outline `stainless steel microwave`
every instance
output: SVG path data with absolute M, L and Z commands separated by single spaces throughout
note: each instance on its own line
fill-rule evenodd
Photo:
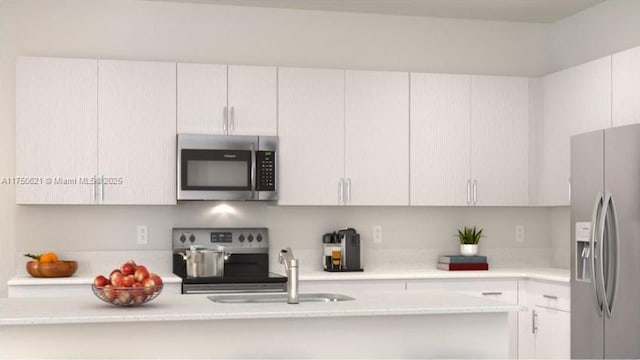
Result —
M 179 134 L 177 138 L 177 200 L 277 200 L 277 136 L 247 136 Z

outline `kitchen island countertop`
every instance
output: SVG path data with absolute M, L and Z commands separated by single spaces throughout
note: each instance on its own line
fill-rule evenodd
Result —
M 354 297 L 353 301 L 289 304 L 283 303 L 225 304 L 211 302 L 206 295 L 185 295 L 163 294 L 151 302 L 142 306 L 123 308 L 104 303 L 96 298 L 0 298 L 0 326 L 38 324 L 62 324 L 161 321 L 179 321 L 247 319 L 272 319 L 322 317 L 353 317 L 364 316 L 397 315 L 459 314 L 468 313 L 500 313 L 520 311 L 522 306 L 449 292 L 437 291 L 407 293 L 384 292 L 380 293 L 352 293 L 344 294 Z

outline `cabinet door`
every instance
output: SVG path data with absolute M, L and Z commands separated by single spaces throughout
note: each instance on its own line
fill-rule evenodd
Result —
M 538 190 L 541 206 L 565 206 L 570 204 L 570 137 L 577 134 L 607 128 L 611 126 L 611 57 L 606 57 L 546 76 L 543 81 L 544 93 L 544 117 L 542 146 L 538 158 L 542 161 L 542 175 Z
M 278 68 L 278 87 L 279 119 L 278 123 L 279 145 L 279 205 L 341 205 L 340 183 L 344 175 L 344 70 L 289 68 Z
M 347 71 L 345 87 L 345 175 L 347 179 L 347 203 L 351 205 L 409 205 L 409 73 L 389 72 Z
M 468 182 L 470 178 L 470 150 L 469 146 L 470 128 L 470 75 L 421 74 L 411 73 L 410 110 L 410 159 L 411 166 L 410 183 L 411 205 L 446 205 L 461 206 L 469 204 Z
M 570 312 L 537 306 L 534 308 L 536 332 L 535 335 L 535 358 L 542 359 L 570 359 Z
M 116 183 L 104 185 L 101 197 L 104 204 L 176 204 L 176 67 L 175 63 L 116 61 L 106 61 L 100 60 L 98 66 L 99 71 L 98 114 L 99 173 L 109 178 L 115 178 Z M 118 179 L 122 179 L 122 184 L 118 184 Z
M 277 135 L 277 72 L 276 67 L 252 66 L 242 66 L 228 65 L 228 95 L 229 117 L 229 134 L 236 135 Z
M 613 55 L 612 60 L 612 113 L 613 115 L 612 122 L 613 127 L 618 126 L 640 123 L 640 47 L 636 47 Z
M 227 103 L 227 66 L 211 64 L 194 64 L 178 63 L 177 68 L 177 133 L 213 134 L 226 134 L 227 126 L 225 120 L 225 114 Z
M 80 183 L 79 177 L 94 177 L 97 171 L 97 60 L 23 57 L 18 59 L 16 71 L 16 175 L 42 179 L 42 184 L 24 185 L 16 185 L 16 202 L 20 204 L 90 204 L 94 202 L 94 186 Z M 79 179 L 76 184 L 47 184 L 47 177 L 54 181 Z
M 529 78 L 485 76 L 471 76 L 471 176 L 474 182 L 474 205 L 523 206 L 529 205 Z

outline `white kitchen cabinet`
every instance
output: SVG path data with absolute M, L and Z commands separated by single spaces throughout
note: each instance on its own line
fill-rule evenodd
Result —
M 176 172 L 176 63 L 144 62 L 98 60 L 98 164 L 99 174 L 115 182 L 106 184 L 100 188 L 100 203 L 109 204 L 176 204 L 175 176 Z
M 410 113 L 411 125 L 410 129 L 411 165 L 411 205 L 426 205 L 430 206 L 447 205 L 460 206 L 469 205 L 470 196 L 468 184 L 470 177 L 470 75 L 463 75 L 411 73 Z
M 344 74 L 343 70 L 292 68 L 278 68 L 278 98 L 279 118 L 278 125 L 279 147 L 279 205 L 340 205 L 344 197 L 344 184 L 342 180 L 344 176 Z
M 226 120 L 227 94 L 227 66 L 211 64 L 193 64 L 177 63 L 177 132 L 188 134 L 226 134 L 227 126 Z
M 279 68 L 279 154 L 280 187 L 279 205 L 408 205 L 408 191 L 409 163 L 408 154 L 408 74 L 404 73 L 287 68 Z
M 411 81 L 411 205 L 489 205 L 504 206 L 529 205 L 529 78 L 435 74 L 412 74 Z
M 537 358 L 541 359 L 554 358 L 570 358 L 570 293 L 569 284 L 530 279 L 519 281 L 519 303 L 525 306 L 527 310 L 519 312 L 519 335 L 518 358 Z
M 481 297 L 505 302 L 513 304 L 518 304 L 518 281 L 506 279 L 502 280 L 488 279 L 467 279 L 463 280 L 453 279 L 448 279 L 444 280 L 407 280 L 406 285 L 406 291 L 441 290 L 452 291 L 477 297 Z M 518 336 L 519 332 L 518 325 L 518 313 L 509 313 L 509 358 L 516 358 L 518 353 Z
M 520 77 L 471 76 L 471 121 L 470 156 L 472 187 L 473 205 L 524 206 L 529 204 L 529 79 Z
M 409 77 L 408 73 L 372 71 L 345 71 L 345 176 L 347 189 L 346 204 L 351 205 L 409 205 Z
M 570 313 L 552 308 L 547 308 L 539 306 L 535 306 L 534 312 L 535 324 L 535 358 L 540 359 L 566 359 L 570 358 Z
M 277 71 L 275 67 L 261 66 L 253 66 L 179 63 L 177 67 L 177 129 L 179 133 L 246 135 L 276 135 L 277 129 Z
M 28 177 L 37 183 L 16 185 L 16 204 L 94 204 L 94 184 L 81 184 L 78 178 L 91 178 L 97 174 L 97 90 L 98 80 L 96 60 L 80 59 L 21 57 L 17 59 L 16 78 L 16 175 L 20 177 Z M 77 184 L 47 184 L 48 178 L 52 181 L 78 180 Z
M 612 56 L 612 126 L 619 126 L 640 123 L 640 47 L 636 47 L 622 52 L 617 53 Z
M 538 204 L 544 206 L 566 206 L 570 204 L 570 137 L 577 134 L 611 127 L 611 56 L 603 58 L 545 76 L 543 80 L 544 97 L 543 102 L 543 130 L 541 145 L 538 149 L 538 158 L 541 163 L 541 171 L 538 187 L 539 200 Z

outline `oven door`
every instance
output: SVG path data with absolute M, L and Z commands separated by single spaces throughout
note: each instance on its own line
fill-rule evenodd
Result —
M 258 142 L 257 137 L 243 136 L 184 135 L 178 135 L 177 169 L 177 200 L 250 200 L 255 198 L 255 161 Z

